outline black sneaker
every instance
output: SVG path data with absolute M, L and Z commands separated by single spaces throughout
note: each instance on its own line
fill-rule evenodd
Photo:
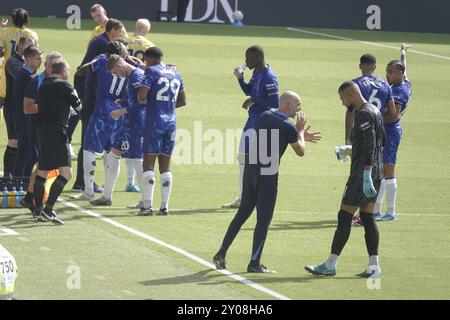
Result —
M 220 270 L 226 269 L 226 267 L 225 256 L 221 254 L 218 252 L 213 258 L 213 262 L 217 269 Z
M 268 268 L 261 264 L 256 264 L 250 263 L 247 268 L 247 272 L 250 273 L 277 273 L 275 272 L 277 271 L 268 269 Z
M 74 192 L 82 192 L 84 190 L 84 186 L 79 184 L 75 183 L 72 188 L 71 191 Z
M 136 215 L 141 216 L 153 216 L 154 213 L 152 208 L 151 207 L 147 208 L 143 207 L 144 208 L 140 208 L 140 209 L 136 214 Z
M 49 220 L 43 215 L 43 211 L 38 209 L 35 209 L 33 212 L 33 218 L 34 218 L 36 222 L 46 222 Z
M 58 218 L 55 211 L 53 210 L 44 209 L 41 213 L 44 217 L 53 223 L 59 225 L 63 225 L 64 223 L 63 221 Z
M 166 216 L 170 213 L 169 212 L 167 208 L 160 208 L 159 211 L 159 215 Z
M 24 197 L 20 202 L 21 206 L 24 208 L 25 208 L 29 209 L 32 214 L 33 214 L 34 208 L 34 204 L 32 200 L 31 202 L 27 201 Z

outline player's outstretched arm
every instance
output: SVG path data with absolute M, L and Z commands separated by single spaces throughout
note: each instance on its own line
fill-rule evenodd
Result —
M 401 49 L 401 54 L 400 59 L 403 64 L 405 67 L 405 75 L 406 73 L 406 53 L 408 48 L 412 46 L 405 43 L 402 43 L 401 46 L 400 51 Z

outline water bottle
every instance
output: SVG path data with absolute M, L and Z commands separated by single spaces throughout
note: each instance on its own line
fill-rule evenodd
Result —
M 8 203 L 9 208 L 16 208 L 16 194 L 17 196 L 16 188 L 17 187 L 13 186 L 11 192 L 9 192 Z
M 247 67 L 246 63 L 245 62 L 244 64 L 239 67 L 242 73 Z
M 16 200 L 17 198 L 16 203 L 16 207 L 19 208 L 21 207 L 21 201 L 24 197 L 24 193 L 23 188 L 21 185 L 17 194 Z
M 2 198 L 1 207 L 4 208 L 8 208 L 8 194 L 7 187 L 5 186 L 2 193 Z

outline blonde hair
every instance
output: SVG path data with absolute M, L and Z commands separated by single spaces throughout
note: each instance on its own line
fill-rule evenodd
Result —
M 135 25 L 135 33 L 142 34 L 140 35 L 144 34 L 144 35 L 150 32 L 151 26 L 151 24 L 149 20 L 147 19 L 138 19 Z

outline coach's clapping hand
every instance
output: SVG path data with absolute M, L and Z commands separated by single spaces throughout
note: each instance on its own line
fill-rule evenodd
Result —
M 304 133 L 305 141 L 311 142 L 312 143 L 316 143 L 321 140 L 322 136 L 320 131 L 316 132 L 309 132 L 309 130 L 311 126 L 308 126 Z
M 298 113 L 297 111 L 296 124 L 296 128 L 298 133 L 300 133 L 304 131 L 306 123 L 307 123 L 306 117 L 304 112 L 300 111 Z

